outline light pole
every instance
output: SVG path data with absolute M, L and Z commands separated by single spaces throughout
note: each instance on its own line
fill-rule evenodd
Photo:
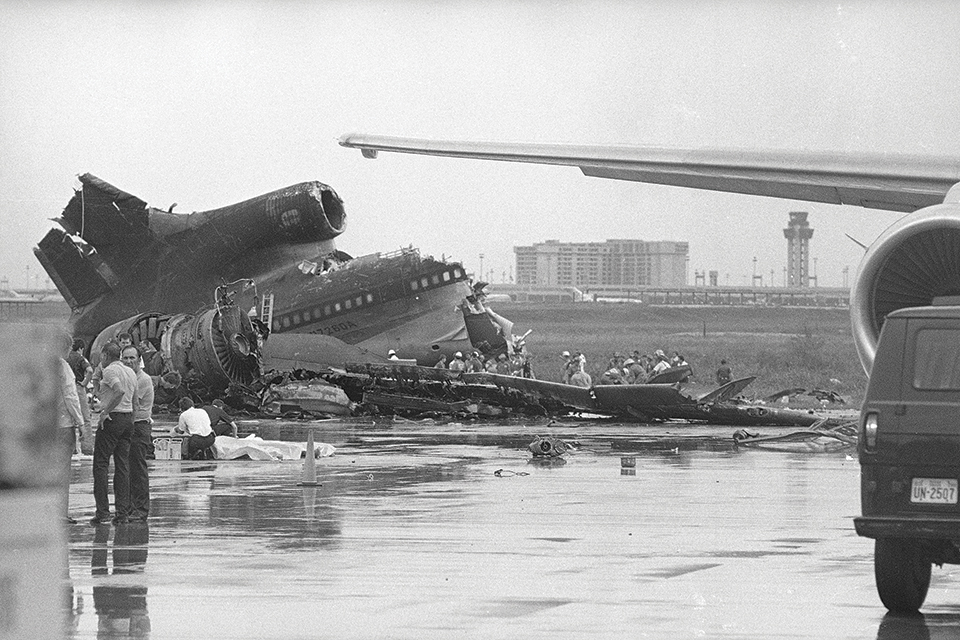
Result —
M 481 281 L 482 280 L 484 275 L 483 266 L 484 253 L 480 253 L 479 256 L 479 261 L 480 266 L 479 271 Z

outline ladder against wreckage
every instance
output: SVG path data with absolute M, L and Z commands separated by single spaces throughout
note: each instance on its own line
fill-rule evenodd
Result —
M 261 307 L 260 320 L 268 327 L 272 327 L 274 303 L 274 293 L 264 294 L 261 300 Z

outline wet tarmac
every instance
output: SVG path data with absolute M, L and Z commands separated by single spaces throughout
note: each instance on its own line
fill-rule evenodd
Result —
M 424 422 L 283 422 L 242 422 L 241 431 L 258 430 L 263 437 L 304 441 L 307 428 L 338 451 L 317 462 L 317 487 L 301 487 L 302 461 L 151 461 L 151 516 L 147 524 L 110 527 L 70 526 L 71 636 L 75 638 L 579 638 L 960 638 L 960 567 L 936 568 L 922 618 L 887 617 L 874 589 L 871 541 L 856 536 L 851 519 L 859 512 L 859 469 L 853 453 L 792 453 L 734 449 L 730 427 L 593 423 L 477 425 Z M 90 460 L 73 463 L 69 511 L 83 523 L 93 514 Z M 532 462 L 526 446 L 537 435 L 551 434 L 580 445 L 558 462 Z M 621 466 L 632 456 L 635 467 Z

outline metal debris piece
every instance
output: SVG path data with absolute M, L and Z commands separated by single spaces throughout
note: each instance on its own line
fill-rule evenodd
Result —
M 537 436 L 535 440 L 527 446 L 536 458 L 545 457 L 550 458 L 562 456 L 570 447 L 567 443 L 558 438 L 550 436 Z
M 855 447 L 858 441 L 856 421 L 831 426 L 829 419 L 822 419 L 806 429 L 785 434 L 766 436 L 742 428 L 733 433 L 734 446 L 786 452 L 828 453 Z

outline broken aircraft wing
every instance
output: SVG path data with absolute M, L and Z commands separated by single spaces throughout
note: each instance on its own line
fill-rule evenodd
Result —
M 360 149 L 365 157 L 375 158 L 379 151 L 544 164 L 576 166 L 587 176 L 599 177 L 835 204 L 849 204 L 872 208 L 906 212 L 943 202 L 946 192 L 960 180 L 960 157 L 941 158 L 904 154 L 765 151 L 738 149 L 680 149 L 634 146 L 447 141 L 362 134 L 345 134 L 338 140 L 341 146 Z

